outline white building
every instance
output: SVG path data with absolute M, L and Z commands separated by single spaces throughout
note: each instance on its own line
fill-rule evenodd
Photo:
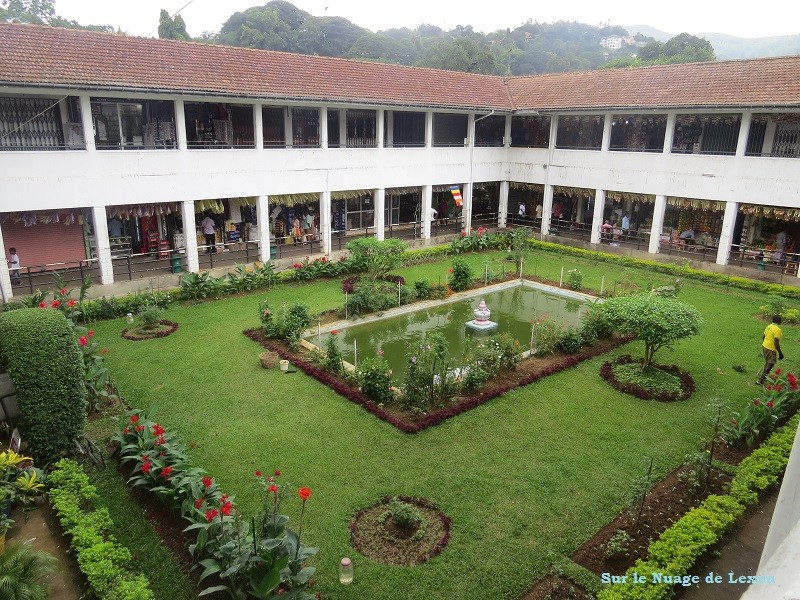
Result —
M 623 43 L 625 39 L 623 36 L 615 35 L 602 38 L 600 42 L 601 46 L 613 50 L 617 50 L 621 48 Z
M 189 272 L 220 265 L 331 252 L 342 247 L 352 235 L 398 236 L 419 241 L 480 226 L 532 225 L 541 236 L 556 234 L 594 245 L 607 241 L 625 247 L 744 267 L 796 273 L 795 250 L 800 248 L 800 169 L 794 157 L 800 155 L 800 57 L 678 65 L 509 78 L 35 26 L 0 24 L 0 245 L 17 248 L 22 268 L 13 273 L 0 261 L 0 288 L 3 300 L 52 285 L 53 270 L 76 279 L 89 275 L 100 285 L 169 272 L 175 260 Z M 620 223 L 627 214 L 630 230 L 601 239 L 602 222 Z M 216 233 L 210 245 L 199 226 L 205 213 L 215 219 Z M 696 231 L 696 244 L 683 244 L 677 235 L 688 228 Z M 451 185 L 463 192 L 464 207 L 454 205 Z M 520 202 L 528 206 L 525 218 L 517 216 Z

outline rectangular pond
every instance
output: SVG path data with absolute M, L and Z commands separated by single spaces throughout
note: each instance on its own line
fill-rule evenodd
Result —
M 381 352 L 393 371 L 393 380 L 399 384 L 403 380 L 406 368 L 408 346 L 429 331 L 441 331 L 448 343 L 451 360 L 458 362 L 475 336 L 486 337 L 485 333 L 474 333 L 465 327 L 466 322 L 474 319 L 473 311 L 483 299 L 491 311 L 490 320 L 499 324 L 495 332 L 511 334 L 525 350 L 529 350 L 532 324 L 537 320 L 552 319 L 564 326 L 577 326 L 588 305 L 595 301 L 593 297 L 528 281 L 512 281 L 454 295 L 444 300 L 426 302 L 387 311 L 381 316 L 373 315 L 357 320 L 339 322 L 304 337 L 308 342 L 324 348 L 332 331 L 336 331 L 335 338 L 346 362 L 354 363 L 354 351 L 359 361 L 377 355 Z

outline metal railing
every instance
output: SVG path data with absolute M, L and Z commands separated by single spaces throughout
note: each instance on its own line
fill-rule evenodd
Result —
M 92 283 L 99 283 L 101 279 L 98 261 L 94 259 L 63 262 L 21 267 L 17 270 L 10 273 L 11 277 L 12 290 L 23 291 L 33 294 L 37 289 L 51 287 L 55 282 L 56 275 L 67 285 L 72 284 L 79 285 L 88 277 Z
M 728 264 L 746 268 L 751 268 L 757 272 L 779 274 L 782 282 L 784 276 L 796 277 L 798 273 L 798 266 L 800 262 L 800 253 L 789 253 L 779 250 L 767 250 L 763 248 L 750 246 L 745 244 L 732 244 Z

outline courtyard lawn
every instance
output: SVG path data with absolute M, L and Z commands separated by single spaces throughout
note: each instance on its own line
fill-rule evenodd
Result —
M 506 395 L 416 435 L 403 434 L 304 374 L 262 370 L 258 362 L 259 347 L 240 333 L 258 325 L 257 304 L 266 296 L 274 305 L 300 300 L 317 312 L 342 306 L 343 298 L 338 280 L 278 286 L 271 291 L 170 308 L 164 317 L 181 323 L 177 333 L 166 338 L 135 343 L 120 338 L 123 320 L 94 324 L 99 343 L 109 348 L 108 363 L 125 400 L 134 407 L 157 405 L 157 418 L 191 444 L 193 460 L 216 477 L 249 515 L 262 502 L 252 472 L 280 468 L 289 482 L 312 487 L 303 533 L 304 541 L 318 547 L 316 587 L 327 598 L 358 599 L 449 598 L 492 599 L 518 597 L 557 560 L 570 553 L 624 507 L 634 480 L 644 474 L 648 457 L 654 457 L 659 476 L 680 465 L 685 455 L 699 448 L 710 429 L 712 400 L 718 398 L 740 408 L 757 388 L 751 384 L 760 365 L 759 347 L 764 324 L 753 317 L 765 296 L 684 280 L 680 298 L 698 308 L 706 319 L 699 336 L 656 355 L 656 363 L 678 363 L 695 377 L 698 391 L 687 401 L 668 404 L 640 400 L 621 394 L 603 382 L 597 373 L 605 355 Z M 411 568 L 380 565 L 361 557 L 350 547 L 348 523 L 355 512 L 386 495 L 417 495 L 434 501 L 452 520 L 451 541 L 442 553 L 428 562 Z M 539 252 L 526 258 L 525 273 L 557 280 L 562 266 L 583 271 L 585 287 L 597 290 L 604 275 L 606 290 L 623 281 L 646 287 L 670 282 L 669 276 Z M 401 269 L 407 281 L 444 279 L 451 260 Z M 341 556 L 353 557 L 355 577 L 352 587 L 338 586 L 337 569 Z M 785 368 L 799 364 L 795 329 L 785 327 Z M 498 269 L 505 252 L 463 255 L 480 274 L 487 259 Z M 634 342 L 611 354 L 641 353 L 642 345 Z M 285 505 L 296 527 L 299 503 Z M 741 364 L 747 371 L 739 374 L 730 367 Z

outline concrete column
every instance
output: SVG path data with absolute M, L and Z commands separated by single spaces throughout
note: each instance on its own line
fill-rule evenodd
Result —
M 187 271 L 194 273 L 199 272 L 199 261 L 197 239 L 195 221 L 195 212 L 194 201 L 184 201 L 182 204 L 182 217 L 186 256 L 187 260 Z
M 79 97 L 79 102 L 81 114 L 81 119 L 84 136 L 85 146 L 87 151 L 96 151 L 96 145 L 94 137 L 94 128 L 91 110 L 91 104 L 90 95 L 86 94 L 81 94 Z
M 552 213 L 554 189 L 554 186 L 546 184 L 544 187 L 543 200 L 541 231 L 542 235 L 548 235 L 549 233 L 550 224 Z
M 387 112 L 382 109 L 378 109 L 376 112 L 376 132 L 377 148 L 385 148 L 384 139 L 384 131 L 385 113 Z
M 424 240 L 429 240 L 431 236 L 431 220 L 432 210 L 431 212 L 433 195 L 432 190 L 432 185 L 424 185 L 422 188 L 422 198 L 421 202 L 422 206 L 423 236 Z
M 0 297 L 3 302 L 8 302 L 13 296 L 9 270 L 7 262 L 5 257 L 7 249 L 2 234 L 2 227 L 0 224 L 0 248 L 3 254 L 3 260 L 0 260 Z M 20 276 L 22 275 L 22 271 L 20 271 Z
M 185 109 L 185 102 L 181 99 L 175 100 L 175 123 L 177 142 L 179 150 L 187 150 L 188 146 L 188 142 L 186 126 Z
M 339 109 L 339 128 L 340 148 L 347 148 L 347 109 Z
M 264 145 L 263 124 L 263 103 L 256 103 L 253 108 L 254 112 L 253 118 L 254 126 L 254 132 L 255 148 L 258 150 L 263 150 Z
M 101 206 L 95 206 L 91 208 L 94 228 L 95 244 L 101 276 L 101 284 L 106 285 L 114 283 L 114 279 L 113 268 L 107 222 L 107 215 L 105 207 Z
M 666 195 L 656 195 L 649 243 L 648 252 L 652 254 L 658 254 L 659 252 L 661 234 L 662 232 L 666 207 Z
M 511 133 L 512 119 L 512 115 L 506 115 L 505 120 L 504 135 L 503 142 L 503 146 L 507 148 L 511 146 Z
M 610 146 L 610 141 L 612 129 L 612 114 L 608 112 L 605 116 L 603 133 L 601 145 L 601 151 L 608 151 Z
M 600 233 L 600 228 L 603 223 L 603 218 L 606 196 L 604 188 L 595 190 L 594 207 L 592 218 L 592 222 L 590 242 L 592 244 L 597 244 L 601 242 Z
M 329 254 L 332 249 L 332 215 L 331 196 L 330 191 L 325 191 L 320 193 L 320 230 L 323 252 L 325 254 Z
M 498 209 L 498 221 L 497 226 L 500 228 L 505 228 L 508 210 L 509 193 L 510 185 L 509 181 L 505 180 L 500 182 Z
M 389 110 L 384 112 L 387 125 L 386 130 L 386 138 L 385 145 L 388 147 L 394 147 L 394 142 L 393 138 L 394 136 L 394 127 L 393 129 L 394 122 L 393 115 L 393 111 Z
M 270 259 L 270 236 L 268 199 L 268 195 L 258 195 L 256 202 L 256 215 L 260 241 L 259 246 L 259 261 L 266 264 Z
M 463 186 L 463 192 L 462 196 L 464 202 L 462 212 L 463 220 L 462 229 L 468 236 L 471 230 L 472 208 L 472 202 L 474 183 L 469 182 Z
M 667 114 L 667 118 L 663 151 L 663 154 L 670 154 L 672 148 L 674 137 L 674 133 L 676 121 L 676 113 L 672 112 Z
M 583 223 L 584 219 L 585 210 L 585 206 L 586 202 L 584 198 L 581 197 L 577 202 L 577 207 L 575 217 L 575 221 L 578 223 Z
M 433 148 L 433 111 L 426 111 L 425 116 L 425 148 Z
M 291 107 L 284 107 L 284 127 L 285 147 L 290 148 L 293 146 L 293 133 L 292 114 Z
M 753 115 L 752 111 L 745 111 L 742 115 L 738 140 L 737 141 L 736 156 L 745 156 L 748 138 Z M 722 265 L 727 263 L 718 263 Z
M 732 237 L 740 203 L 729 201 L 726 204 L 721 231 L 719 239 L 716 263 L 720 265 L 727 265 L 729 259 L 732 241 Z
M 319 129 L 320 149 L 327 149 L 329 141 L 328 132 L 328 114 L 327 107 L 322 106 L 319 110 Z
M 385 188 L 379 188 L 374 190 L 375 231 L 375 238 L 381 241 L 385 239 Z

